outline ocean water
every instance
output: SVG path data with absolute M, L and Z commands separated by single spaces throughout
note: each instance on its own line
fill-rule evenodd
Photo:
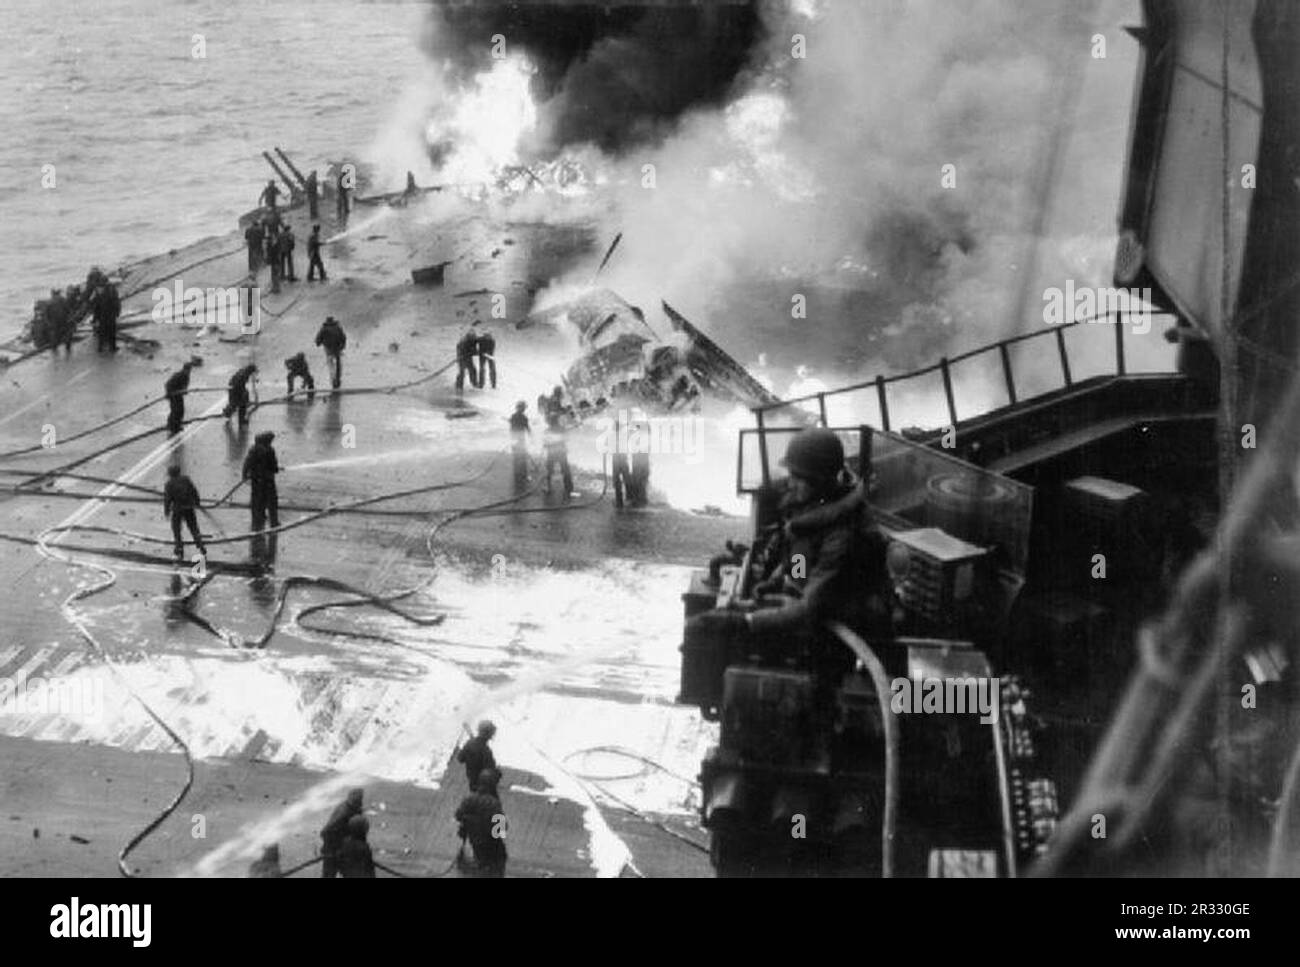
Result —
M 337 0 L 0 0 L 5 35 L 0 60 L 0 339 L 15 335 L 28 320 L 33 301 L 55 287 L 81 281 L 93 263 L 108 268 L 235 228 L 237 215 L 253 207 L 271 171 L 259 153 L 278 144 L 303 171 L 343 157 L 365 159 L 401 96 L 428 66 L 418 44 L 425 3 Z M 196 33 L 205 40 L 205 58 L 192 57 Z M 46 165 L 54 165 L 55 187 L 41 184 Z

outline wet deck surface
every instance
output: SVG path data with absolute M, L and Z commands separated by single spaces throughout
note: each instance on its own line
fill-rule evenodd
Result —
M 97 355 L 90 340 L 77 343 L 71 358 L 44 356 L 11 367 L 0 390 L 0 450 L 66 439 L 161 394 L 163 380 L 187 357 L 202 356 L 191 393 L 186 416 L 219 414 L 229 373 L 248 361 L 259 363 L 262 400 L 283 393 L 283 358 L 305 350 L 318 383 L 316 399 L 259 406 L 245 431 L 218 419 L 191 424 L 171 441 L 160 431 L 84 464 L 74 472 L 160 489 L 168 463 L 180 462 L 209 503 L 232 487 L 254 434 L 275 431 L 281 505 L 322 507 L 383 493 L 461 481 L 462 485 L 381 504 L 418 516 L 334 515 L 286 532 L 275 543 L 272 571 L 251 577 L 246 566 L 265 553 L 243 536 L 250 522 L 245 509 L 224 507 L 201 519 L 215 575 L 190 599 L 193 612 L 228 637 L 224 641 L 185 617 L 169 599 L 195 579 L 165 563 L 172 551 L 160 501 L 91 501 L 91 494 L 141 495 L 60 476 L 40 496 L 4 494 L 0 532 L 30 539 L 59 524 L 81 523 L 121 532 L 49 535 L 54 561 L 27 544 L 5 542 L 0 557 L 8 635 L 0 647 L 0 675 L 75 684 L 103 701 L 76 712 L 0 708 L 6 799 L 24 819 L 0 836 L 0 868 L 13 875 L 116 875 L 108 854 L 149 818 L 132 797 L 145 790 L 151 808 L 170 798 L 182 774 L 169 740 L 130 696 L 140 694 L 182 735 L 200 761 L 201 782 L 185 805 L 137 854 L 136 865 L 153 874 L 177 872 L 246 821 L 264 820 L 326 772 L 358 769 L 377 777 L 390 827 L 372 821 L 376 855 L 397 857 L 417 876 L 442 868 L 455 848 L 446 831 L 463 776 L 438 786 L 457 731 L 446 723 L 489 713 L 500 727 L 496 753 L 506 772 L 512 875 L 618 875 L 620 848 L 647 875 L 707 875 L 704 855 L 605 799 L 586 775 L 612 776 L 607 789 L 704 841 L 691 816 L 698 795 L 688 782 L 715 730 L 675 704 L 681 603 L 688 571 L 746 528 L 744 520 L 691 514 L 662 505 L 618 513 L 604 492 L 599 456 L 580 434 L 569 445 L 579 494 L 565 511 L 560 496 L 529 495 L 513 506 L 531 513 L 463 518 L 427 538 L 444 513 L 512 496 L 505 419 L 516 399 L 535 400 L 569 358 L 564 337 L 490 320 L 484 289 L 505 294 L 508 320 L 522 317 L 531 287 L 583 253 L 583 231 L 468 219 L 417 233 L 401 209 L 359 209 L 349 238 L 326 247 L 329 284 L 299 282 L 264 298 L 263 331 L 256 336 L 156 323 L 133 329 L 117 356 Z M 466 392 L 464 411 L 446 373 L 402 392 L 332 396 L 314 333 L 327 313 L 340 318 L 348 334 L 343 386 L 389 386 L 429 374 L 449 361 L 456 336 L 477 309 L 498 335 L 499 389 Z M 231 646 L 266 633 L 284 580 L 297 575 L 328 577 L 380 594 L 418 587 L 398 606 L 436 627 L 364 607 L 313 614 L 310 625 L 374 635 L 359 639 L 306 629 L 294 621 L 300 608 L 349 596 L 308 586 L 291 592 L 276 632 L 263 650 Z M 142 266 L 125 288 L 181 270 L 185 286 L 238 284 L 246 258 L 230 235 Z M 4 469 L 47 470 L 165 422 L 162 403 L 93 436 L 2 462 Z M 92 559 L 113 568 L 116 584 L 71 606 L 121 673 L 112 675 L 59 607 L 72 590 L 104 577 L 75 563 Z M 57 854 L 25 829 L 32 814 L 69 829 L 95 822 L 113 834 Z M 298 824 L 282 843 L 286 865 L 307 858 L 316 822 Z M 453 258 L 442 288 L 413 287 L 410 267 Z M 598 745 L 626 746 L 663 769 L 619 758 L 594 763 L 581 749 Z M 205 842 L 183 835 L 194 811 L 221 818 Z M 149 309 L 148 290 L 126 302 L 126 316 Z M 87 546 L 137 554 L 135 561 L 86 553 Z M 102 797 L 111 773 L 125 798 Z M 244 866 L 231 861 L 220 872 L 239 876 Z M 282 524 L 306 513 L 285 508 Z M 297 220 L 300 257 L 307 231 Z

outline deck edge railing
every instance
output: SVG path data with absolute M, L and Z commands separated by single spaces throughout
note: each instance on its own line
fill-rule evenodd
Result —
M 960 423 L 951 373 L 954 364 L 992 353 L 999 354 L 1003 379 L 1010 407 L 1041 394 L 1019 399 L 1016 388 L 1015 369 L 1010 350 L 1010 346 L 1040 338 L 1055 338 L 1065 388 L 1073 387 L 1074 381 L 1065 331 L 1080 326 L 1113 326 L 1115 330 L 1114 375 L 1123 376 L 1129 374 L 1124 342 L 1125 316 L 1133 313 L 1111 312 L 1102 317 L 1087 317 L 998 340 L 912 370 L 888 376 L 878 374 L 871 379 L 836 388 L 750 407 L 761 430 L 767 415 L 779 410 L 815 402 L 821 426 L 828 425 L 828 400 L 875 387 L 881 429 L 892 432 L 887 390 L 890 385 L 939 372 L 951 425 Z M 1152 311 L 1142 314 L 1152 319 L 1159 316 L 1177 318 L 1172 312 Z M 972 419 L 1004 407 L 995 406 L 982 412 L 969 415 L 964 419 Z

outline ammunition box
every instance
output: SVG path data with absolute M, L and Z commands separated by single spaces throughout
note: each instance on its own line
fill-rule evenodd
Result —
M 958 609 L 970 600 L 977 586 L 976 571 L 987 555 L 987 550 L 954 537 L 935 527 L 895 533 L 894 539 L 908 548 L 911 561 L 907 576 L 908 596 L 906 605 L 927 620 L 940 625 L 949 625 L 955 621 Z
M 732 666 L 724 671 L 722 734 L 722 745 L 747 760 L 775 765 L 799 766 L 806 757 L 807 737 L 811 734 L 812 676 L 808 673 L 758 667 Z

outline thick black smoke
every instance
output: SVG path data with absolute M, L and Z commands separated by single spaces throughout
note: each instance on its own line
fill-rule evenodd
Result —
M 1120 28 L 1138 15 L 1135 0 L 1101 0 L 1029 7 L 1004 0 L 769 0 L 631 5 L 611 3 L 488 3 L 432 5 L 426 45 L 438 70 L 470 89 L 473 75 L 490 67 L 494 33 L 538 66 L 535 88 L 543 155 L 558 149 L 604 176 L 590 197 L 599 207 L 597 237 L 624 239 L 600 281 L 638 305 L 654 306 L 664 298 L 725 345 L 761 347 L 775 375 L 807 363 L 832 382 L 906 368 L 1042 325 L 1040 295 L 1050 285 L 1106 285 L 1114 243 L 1114 221 L 1138 45 Z M 441 178 L 483 179 L 482 162 L 444 171 L 429 142 L 441 135 L 453 153 L 480 135 L 426 119 L 415 142 Z M 557 293 L 590 280 L 585 266 L 555 281 Z M 561 213 L 554 194 L 524 193 L 520 199 Z M 649 187 L 638 176 L 647 164 L 658 179 Z M 1109 44 L 1098 56 L 1098 35 Z
M 502 38 L 507 51 L 523 49 L 537 69 L 532 93 L 539 106 L 539 133 L 534 148 L 544 155 L 568 145 L 592 143 L 610 152 L 660 137 L 673 119 L 690 107 L 722 103 L 732 90 L 762 32 L 755 0 L 699 4 L 554 2 L 494 0 L 460 3 L 441 0 L 433 4 L 424 46 L 463 80 L 490 67 L 495 38 Z

